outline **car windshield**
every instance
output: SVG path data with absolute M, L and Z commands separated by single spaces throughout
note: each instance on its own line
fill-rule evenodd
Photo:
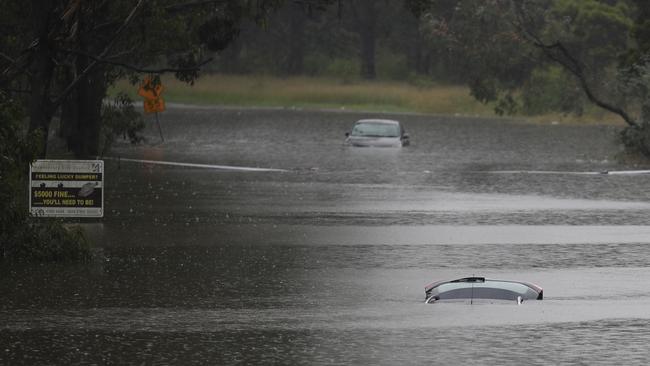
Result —
M 399 125 L 390 123 L 364 122 L 360 122 L 355 124 L 351 133 L 352 136 L 375 137 L 400 137 L 400 130 Z

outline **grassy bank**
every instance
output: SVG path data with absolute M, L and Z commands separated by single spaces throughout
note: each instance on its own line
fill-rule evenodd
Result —
M 163 96 L 166 102 L 205 105 L 253 106 L 338 109 L 383 112 L 410 112 L 459 115 L 494 116 L 493 106 L 479 103 L 470 96 L 469 89 L 463 86 L 433 85 L 421 87 L 402 82 L 365 82 L 343 83 L 339 80 L 303 77 L 279 78 L 260 76 L 207 75 L 202 77 L 192 86 L 179 81 L 170 76 L 164 77 L 163 82 L 165 89 Z M 546 115 L 533 118 L 534 121 L 586 122 L 592 121 L 615 120 L 612 116 L 606 115 L 595 109 L 581 117 L 568 117 L 560 115 Z M 123 80 L 113 88 L 111 94 L 121 90 L 126 91 L 136 100 L 140 100 L 136 87 Z

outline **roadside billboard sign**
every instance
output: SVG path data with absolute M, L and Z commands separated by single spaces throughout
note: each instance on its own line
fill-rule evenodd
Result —
M 104 211 L 104 160 L 37 160 L 30 165 L 30 192 L 29 205 L 32 215 L 42 217 L 103 217 Z

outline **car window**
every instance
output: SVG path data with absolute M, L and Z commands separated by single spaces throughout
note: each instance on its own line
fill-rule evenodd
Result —
M 521 294 L 508 290 L 496 288 L 464 288 L 444 292 L 439 294 L 438 297 L 440 300 L 451 299 L 467 299 L 471 298 L 480 299 L 488 299 L 511 300 L 516 300 Z
M 379 123 L 359 123 L 355 124 L 351 133 L 352 136 L 380 137 L 400 137 L 400 129 L 399 125 L 395 124 Z
M 438 286 L 437 291 L 436 298 L 441 300 L 448 299 L 473 298 L 497 299 L 510 300 L 516 300 L 519 295 L 524 299 L 536 299 L 538 294 L 527 286 L 519 283 L 509 282 L 489 282 L 471 283 L 462 282 L 458 283 L 446 283 Z

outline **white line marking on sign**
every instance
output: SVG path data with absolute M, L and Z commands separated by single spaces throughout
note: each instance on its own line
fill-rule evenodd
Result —
M 284 169 L 262 168 L 249 167 L 233 166 L 222 165 L 202 164 L 195 163 L 173 162 L 165 161 L 149 160 L 122 158 L 108 157 L 104 159 L 114 160 L 147 164 L 152 164 L 174 166 L 191 167 L 198 168 L 213 169 L 222 170 L 239 171 L 262 172 L 288 172 Z

